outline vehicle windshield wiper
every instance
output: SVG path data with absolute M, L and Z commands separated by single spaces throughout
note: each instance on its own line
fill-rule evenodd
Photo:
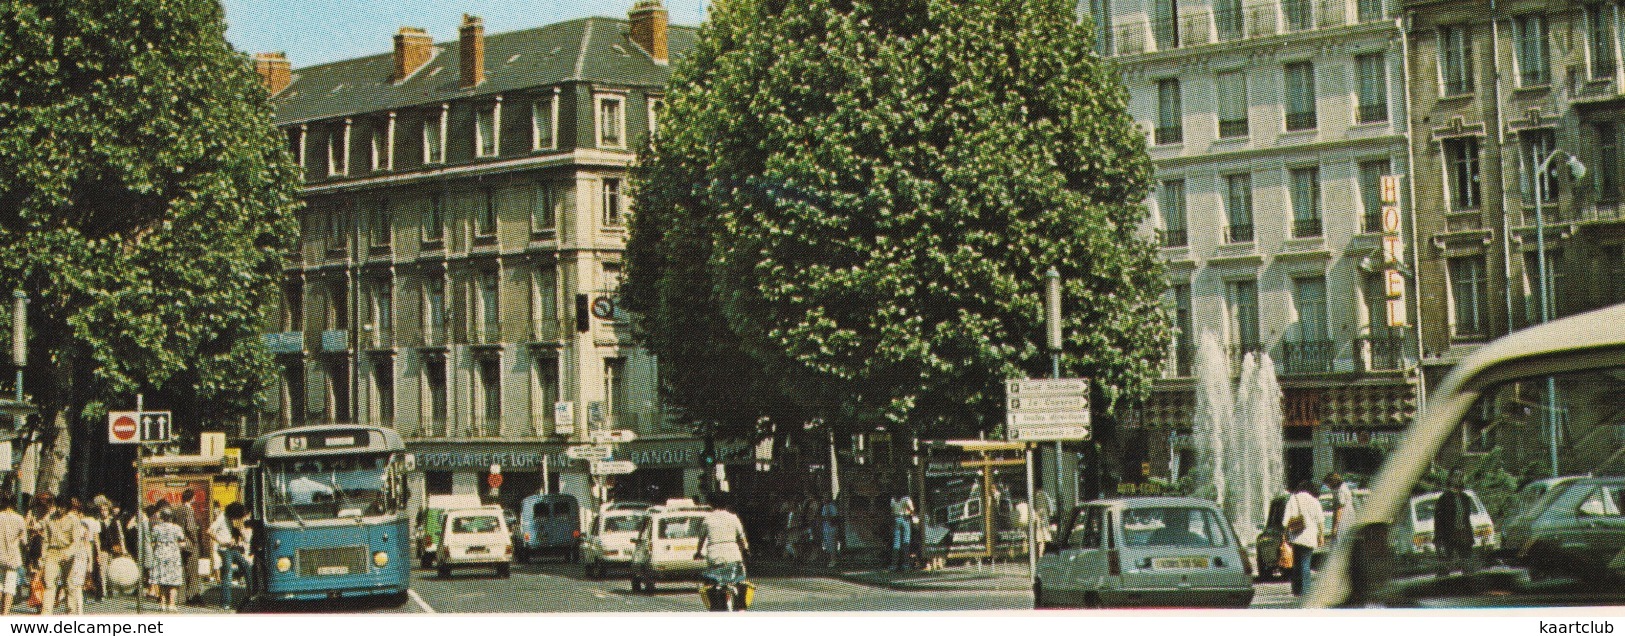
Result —
M 300 527 L 302 529 L 306 527 L 306 524 L 293 505 L 284 500 L 280 497 L 275 498 L 276 502 L 285 507 L 292 515 Z

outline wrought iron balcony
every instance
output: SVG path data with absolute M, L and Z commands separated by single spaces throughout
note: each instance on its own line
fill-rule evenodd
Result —
M 1243 343 L 1231 345 L 1228 348 L 1230 356 L 1231 372 L 1234 375 L 1239 375 L 1246 355 L 1250 353 L 1260 353 L 1264 351 L 1263 343 L 1259 342 L 1243 342 Z
M 1376 330 L 1372 333 L 1362 337 L 1361 341 L 1363 346 L 1368 370 L 1375 371 L 1394 371 L 1403 369 L 1405 360 L 1405 338 L 1402 330 L 1394 328 Z
M 1319 237 L 1322 233 L 1322 220 L 1319 218 L 1309 218 L 1305 219 L 1295 219 L 1293 226 L 1293 235 L 1298 238 L 1313 237 Z
M 1378 103 L 1374 104 L 1359 105 L 1357 116 L 1358 123 L 1374 123 L 1386 121 L 1388 118 L 1388 105 L 1385 103 Z
M 1219 136 L 1222 138 L 1239 137 L 1247 136 L 1249 131 L 1249 123 L 1247 118 L 1243 118 L 1231 120 L 1220 120 L 1219 125 Z
M 1308 30 L 1314 27 L 1311 0 L 1281 0 L 1281 12 L 1284 17 L 1287 31 L 1301 31 Z
M 1250 242 L 1254 240 L 1253 224 L 1239 224 L 1233 223 L 1227 227 L 1227 238 L 1229 243 L 1239 243 Z
M 1213 17 L 1218 41 L 1231 41 L 1240 39 L 1245 36 L 1244 27 L 1244 15 L 1239 3 L 1236 7 L 1213 10 Z
M 1316 111 L 1308 111 L 1306 112 L 1289 112 L 1286 116 L 1286 126 L 1287 130 L 1292 131 L 1314 129 L 1317 125 Z
M 1283 340 L 1283 352 L 1285 373 L 1292 374 L 1328 373 L 1332 371 L 1335 352 L 1335 345 L 1331 340 Z

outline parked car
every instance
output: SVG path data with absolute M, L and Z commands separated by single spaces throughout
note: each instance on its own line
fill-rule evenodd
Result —
M 1503 524 L 1503 535 L 1511 562 L 1526 568 L 1534 578 L 1544 579 L 1566 571 L 1591 579 L 1607 579 L 1611 569 L 1625 569 L 1615 562 L 1625 558 L 1625 504 L 1625 477 L 1568 478 L 1552 486 L 1533 508 Z
M 669 500 L 665 505 L 648 508 L 639 528 L 629 566 L 632 591 L 653 593 L 658 580 L 697 580 L 706 566 L 706 559 L 695 556 L 705 517 L 713 511 L 709 506 L 698 505 L 688 499 Z
M 516 534 L 520 539 L 516 549 L 519 561 L 525 562 L 536 556 L 556 555 L 568 562 L 575 562 L 578 558 L 579 542 L 581 535 L 580 509 L 576 497 L 566 494 L 533 494 L 522 500 L 518 514 L 520 527 Z
M 1370 485 L 1371 495 L 1357 514 L 1353 535 L 1338 543 L 1304 599 L 1307 607 L 1456 607 L 1625 606 L 1625 513 L 1616 487 L 1599 478 L 1572 481 L 1535 499 L 1546 504 L 1525 537 L 1521 522 L 1503 528 L 1524 559 L 1494 566 L 1470 555 L 1430 572 L 1407 572 L 1405 566 L 1420 559 L 1392 536 L 1404 522 L 1420 520 L 1410 510 L 1419 482 L 1430 467 L 1452 468 L 1498 456 L 1520 468 L 1531 465 L 1563 473 L 1619 477 L 1625 470 L 1625 454 L 1620 453 L 1619 413 L 1625 412 L 1625 303 L 1532 327 L 1481 346 L 1457 362 L 1441 383 L 1430 391 L 1427 408 L 1396 443 Z M 1483 459 L 1463 459 L 1463 450 L 1497 450 Z
M 1435 551 L 1434 519 L 1437 502 L 1442 493 L 1434 492 L 1412 497 L 1408 506 L 1409 514 L 1400 518 L 1393 541 L 1395 551 L 1402 553 L 1406 551 L 1427 554 Z M 1470 490 L 1464 492 L 1472 503 L 1473 509 L 1470 515 L 1470 521 L 1473 527 L 1474 543 L 1475 548 L 1486 552 L 1493 551 L 1499 544 L 1499 538 L 1495 531 L 1494 522 L 1476 493 Z
M 444 519 L 444 530 L 435 563 L 440 578 L 448 578 L 454 568 L 492 567 L 497 575 L 505 578 L 509 576 L 514 550 L 509 529 L 504 519 L 503 510 L 498 506 L 487 506 L 479 508 L 448 511 Z
M 1502 513 L 1496 517 L 1502 519 L 1500 548 L 1502 552 L 1515 551 L 1519 542 L 1515 539 L 1508 539 L 1506 533 L 1508 524 L 1516 522 L 1524 516 L 1536 514 L 1547 505 L 1543 500 L 1549 492 L 1560 488 L 1567 483 L 1590 475 L 1572 475 L 1540 479 L 1531 482 L 1519 489 L 1518 493 L 1504 504 Z
M 476 508 L 483 505 L 478 494 L 447 494 L 445 495 L 428 495 L 424 508 L 419 509 L 417 523 L 417 535 L 420 566 L 424 568 L 433 567 L 439 550 L 444 515 L 450 510 L 459 509 Z
M 636 539 L 650 504 L 627 502 L 602 504 L 600 511 L 591 522 L 591 526 L 580 542 L 580 558 L 584 565 L 585 575 L 590 578 L 602 578 L 612 567 L 623 568 L 630 566 Z
M 1254 594 L 1248 558 L 1224 512 L 1212 501 L 1180 497 L 1138 497 L 1088 502 L 1074 511 L 1063 535 L 1039 558 L 1033 590 L 1035 607 L 1068 606 L 1097 607 L 1139 606 L 1144 607 L 1248 607 Z

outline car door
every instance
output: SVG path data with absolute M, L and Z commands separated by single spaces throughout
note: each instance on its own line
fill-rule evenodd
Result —
M 1067 551 L 1065 584 L 1075 602 L 1082 602 L 1087 593 L 1099 591 L 1107 574 L 1106 551 L 1110 542 L 1108 522 L 1110 516 L 1105 506 L 1086 506 L 1082 511 L 1081 528 L 1072 537 Z
M 1576 527 L 1573 533 L 1574 541 L 1563 543 L 1562 550 L 1586 573 L 1596 576 L 1605 576 L 1611 572 L 1615 575 L 1625 573 L 1625 556 L 1621 555 L 1625 547 L 1625 514 L 1621 511 L 1625 503 L 1625 487 L 1604 484 L 1594 487 L 1578 507 L 1576 514 Z
M 1088 507 L 1080 507 L 1075 509 L 1060 527 L 1061 533 L 1057 540 L 1037 562 L 1037 576 L 1043 588 L 1047 600 L 1051 602 L 1066 602 L 1075 593 L 1068 579 L 1068 561 L 1076 556 L 1075 537 L 1081 536 L 1085 531 L 1083 523 Z

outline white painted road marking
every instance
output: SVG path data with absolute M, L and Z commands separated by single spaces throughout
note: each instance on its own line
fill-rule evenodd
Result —
M 408 594 L 415 603 L 426 613 L 436 613 L 434 609 L 428 605 L 418 593 L 414 589 L 409 589 Z

